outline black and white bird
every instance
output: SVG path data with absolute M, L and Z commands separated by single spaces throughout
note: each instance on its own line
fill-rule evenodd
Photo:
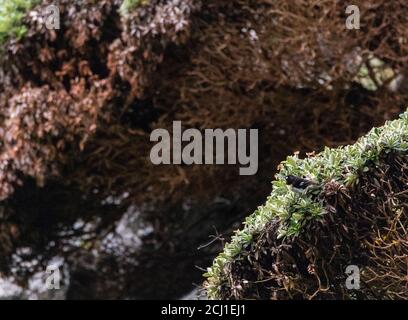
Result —
M 311 186 L 315 186 L 319 184 L 318 183 L 312 180 L 298 177 L 291 175 L 289 175 L 285 177 L 285 179 L 287 184 L 290 185 L 294 188 L 298 189 L 303 190 Z

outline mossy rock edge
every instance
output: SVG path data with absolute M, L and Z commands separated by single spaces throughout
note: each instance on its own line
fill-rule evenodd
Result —
M 389 121 L 382 127 L 373 129 L 365 136 L 359 139 L 355 144 L 333 149 L 327 148 L 322 152 L 316 155 L 310 155 L 305 159 L 299 159 L 298 155 L 290 156 L 280 165 L 280 169 L 273 184 L 273 189 L 265 204 L 259 208 L 245 220 L 243 229 L 236 232 L 231 241 L 225 246 L 224 250 L 214 261 L 212 266 L 204 276 L 207 277 L 206 287 L 208 296 L 213 299 L 226 298 L 255 298 L 242 295 L 229 293 L 242 290 L 241 284 L 235 285 L 236 279 L 232 275 L 232 268 L 238 268 L 241 263 L 250 268 L 257 264 L 250 259 L 258 260 L 258 253 L 266 248 L 254 248 L 262 237 L 267 237 L 272 243 L 268 246 L 297 245 L 296 241 L 304 241 L 305 235 L 313 229 L 319 229 L 328 218 L 337 219 L 341 214 L 337 211 L 340 206 L 335 202 L 333 207 L 322 194 L 330 192 L 327 188 L 337 189 L 331 195 L 343 192 L 344 204 L 346 214 L 352 214 L 353 204 L 348 202 L 348 198 L 353 198 L 353 192 L 357 194 L 367 187 L 361 180 L 375 176 L 375 170 L 380 170 L 383 166 L 392 167 L 388 156 L 403 157 L 398 163 L 399 175 L 404 176 L 404 163 L 408 149 L 408 112 L 404 112 L 398 120 Z M 296 190 L 286 183 L 285 178 L 289 175 L 306 178 L 316 182 L 316 186 L 302 190 Z M 403 190 L 405 183 L 401 182 L 397 191 Z M 357 212 L 355 224 L 360 224 Z M 310 298 L 310 295 L 304 295 L 299 298 Z M 243 283 L 247 283 L 248 279 L 242 278 Z M 289 285 L 280 283 L 281 288 Z M 355 233 L 363 233 L 359 228 Z M 383 203 L 392 201 L 386 198 Z M 394 193 L 390 192 L 388 196 L 392 197 Z M 254 281 L 260 280 L 258 275 Z M 342 224 L 341 220 L 335 223 Z M 250 260 L 249 264 L 243 261 Z M 310 247 L 316 246 L 315 242 Z

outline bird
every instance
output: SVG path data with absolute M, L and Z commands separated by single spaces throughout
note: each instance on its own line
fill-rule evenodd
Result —
M 294 188 L 298 189 L 303 190 L 309 187 L 310 186 L 314 186 L 318 184 L 318 183 L 312 180 L 303 178 L 297 177 L 293 175 L 289 175 L 285 177 L 285 182 L 286 180 L 287 185 L 291 185 Z

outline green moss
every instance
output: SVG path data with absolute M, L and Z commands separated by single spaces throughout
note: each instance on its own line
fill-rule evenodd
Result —
M 280 238 L 285 237 L 294 238 L 301 232 L 302 228 L 308 221 L 317 219 L 326 213 L 323 203 L 317 200 L 316 194 L 321 190 L 311 189 L 300 192 L 296 192 L 286 184 L 285 178 L 287 175 L 304 176 L 319 182 L 321 186 L 332 179 L 346 186 L 358 185 L 360 173 L 367 171 L 369 165 L 378 164 L 380 155 L 389 152 L 408 152 L 408 110 L 397 120 L 388 122 L 382 127 L 373 129 L 365 136 L 361 138 L 353 145 L 333 149 L 327 148 L 319 154 L 302 160 L 295 155 L 287 158 L 281 165 L 281 169 L 273 183 L 273 189 L 264 206 L 259 207 L 255 212 L 246 219 L 243 229 L 236 232 L 230 243 L 225 246 L 224 250 L 214 261 L 212 266 L 204 276 L 208 278 L 207 283 L 207 293 L 210 298 L 217 298 L 219 289 L 225 278 L 226 274 L 225 267 L 228 262 L 239 259 L 239 255 L 251 242 L 254 235 L 260 233 L 267 223 L 274 219 L 278 219 L 280 225 L 278 234 Z
M 23 23 L 23 19 L 28 10 L 30 10 L 34 5 L 38 4 L 42 0 L 0 0 L 0 45 L 4 43 L 8 39 L 11 37 L 15 38 L 20 39 L 25 35 L 27 31 L 27 27 Z M 147 4 L 150 0 L 124 0 L 120 8 L 120 12 L 123 14 L 127 13 L 138 6 Z
M 150 1 L 148 0 L 124 0 L 120 8 L 120 12 L 123 14 L 130 12 L 130 11 L 138 6 L 146 4 Z
M 33 6 L 39 2 L 39 0 L 0 0 L 0 44 L 2 44 L 10 37 L 14 37 L 18 39 L 24 36 L 27 30 L 26 26 L 22 22 L 22 20 L 28 10 Z

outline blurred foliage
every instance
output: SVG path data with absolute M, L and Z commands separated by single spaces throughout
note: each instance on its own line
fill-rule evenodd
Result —
M 4 43 L 8 37 L 15 37 L 19 40 L 27 31 L 27 27 L 23 25 L 22 20 L 28 10 L 36 4 L 40 2 L 40 0 L 0 0 L 0 44 Z
M 120 11 L 123 13 L 127 13 L 138 6 L 141 5 L 147 4 L 150 1 L 148 0 L 124 0 L 120 8 Z

